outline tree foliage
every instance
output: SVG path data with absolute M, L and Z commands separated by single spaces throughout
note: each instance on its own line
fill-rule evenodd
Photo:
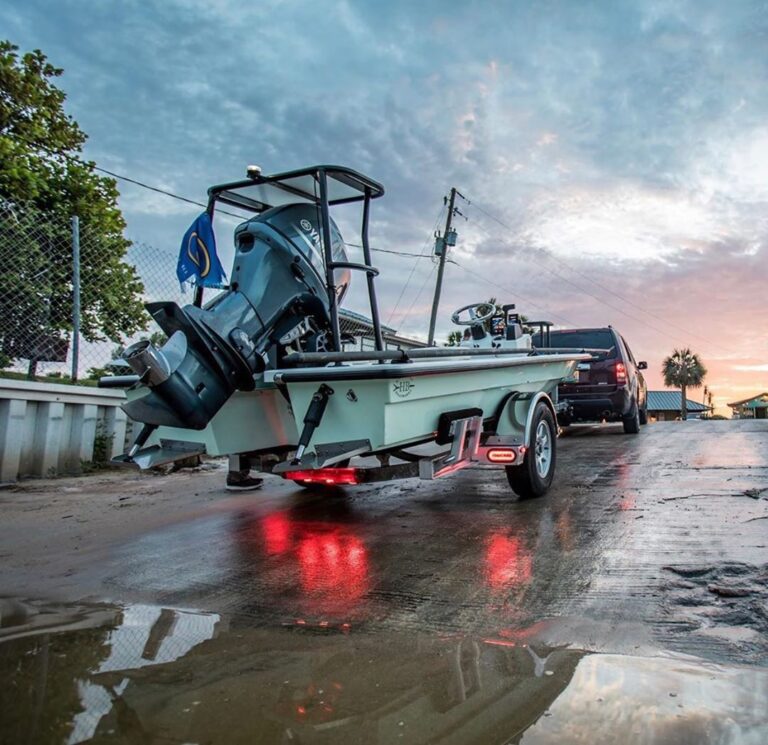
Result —
M 693 353 L 689 348 L 675 349 L 672 354 L 664 359 L 662 366 L 662 372 L 665 386 L 680 388 L 681 392 L 681 419 L 687 419 L 687 388 L 700 388 L 707 373 L 706 368 L 697 354 Z
M 457 346 L 461 343 L 463 337 L 462 332 L 458 330 L 455 330 L 448 333 L 446 345 L 450 347 Z
M 29 358 L 30 339 L 66 340 L 72 329 L 72 259 L 71 216 L 79 216 L 81 240 L 81 330 L 86 341 L 109 339 L 117 342 L 146 326 L 148 319 L 142 305 L 143 286 L 134 268 L 123 261 L 130 243 L 123 235 L 125 223 L 117 203 L 118 194 L 114 180 L 97 175 L 92 164 L 79 158 L 86 136 L 75 120 L 64 111 L 65 93 L 54 84 L 63 71 L 51 65 L 40 50 L 19 55 L 16 45 L 0 40 L 0 255 L 5 263 L 0 278 L 0 346 L 0 364 L 7 365 L 10 358 Z

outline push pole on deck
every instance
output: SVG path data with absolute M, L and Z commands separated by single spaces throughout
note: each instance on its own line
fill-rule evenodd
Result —
M 438 271 L 430 321 L 428 340 L 428 346 L 434 346 L 434 335 L 437 313 L 440 300 L 441 290 L 447 251 L 447 245 L 446 241 L 450 231 L 455 205 L 455 199 L 457 191 L 454 186 L 450 192 L 449 203 L 445 229 L 444 233 L 442 237 L 443 242 L 442 251 L 440 255 Z
M 71 378 L 73 382 L 78 380 L 80 335 L 81 297 L 80 266 L 80 242 L 79 217 L 74 215 L 71 219 L 73 262 L 72 282 L 73 286 L 73 305 L 72 318 L 73 326 Z

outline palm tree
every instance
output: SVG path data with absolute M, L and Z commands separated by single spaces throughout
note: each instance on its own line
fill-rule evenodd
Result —
M 679 350 L 675 349 L 671 355 L 664 359 L 662 369 L 665 387 L 677 387 L 681 389 L 681 416 L 682 420 L 687 420 L 687 389 L 700 387 L 707 372 L 698 355 L 692 352 L 689 348 Z

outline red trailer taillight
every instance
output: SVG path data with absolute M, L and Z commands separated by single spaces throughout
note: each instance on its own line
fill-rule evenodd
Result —
M 516 459 L 517 455 L 514 449 L 502 448 L 492 448 L 487 451 L 486 456 L 487 460 L 492 463 L 505 464 L 513 463 Z
M 323 469 L 289 471 L 282 474 L 285 479 L 291 480 L 304 483 L 314 483 L 328 485 L 355 485 L 360 483 L 358 476 L 358 469 L 354 468 L 321 468 Z

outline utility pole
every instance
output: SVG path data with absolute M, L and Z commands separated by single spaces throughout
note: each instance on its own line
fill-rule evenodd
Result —
M 455 198 L 458 193 L 455 187 L 452 187 L 448 201 L 448 210 L 444 234 L 437 240 L 442 240 L 442 249 L 439 259 L 439 264 L 434 297 L 431 314 L 428 339 L 428 346 L 434 346 L 434 334 L 437 314 L 440 298 L 450 230 L 455 210 Z

